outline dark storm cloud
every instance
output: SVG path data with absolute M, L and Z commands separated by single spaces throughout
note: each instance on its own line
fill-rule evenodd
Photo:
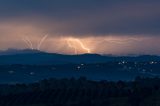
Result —
M 25 23 L 27 22 L 43 29 L 47 32 L 51 33 L 55 32 L 58 33 L 62 33 L 63 35 L 67 35 L 71 34 L 77 36 L 82 35 L 80 36 L 93 35 L 110 35 L 108 34 L 117 35 L 152 35 L 152 36 L 160 34 L 160 0 L 131 0 L 133 1 L 125 0 L 0 0 L 0 22 L 7 22 L 11 20 L 19 22 L 21 20 Z M 26 18 L 23 20 L 24 16 Z

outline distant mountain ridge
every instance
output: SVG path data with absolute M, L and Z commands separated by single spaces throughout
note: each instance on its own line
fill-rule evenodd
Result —
M 37 50 L 25 49 L 21 49 L 23 50 L 9 48 L 9 49 L 2 51 L 0 51 L 0 56 L 3 55 L 9 55 L 22 54 L 29 54 L 36 53 L 40 53 L 42 51 Z
M 105 56 L 97 54 L 88 54 L 72 55 L 68 55 L 52 53 L 48 53 L 36 50 L 32 50 L 28 49 L 23 50 L 9 49 L 9 50 L 1 52 L 0 53 L 0 65 L 9 64 L 20 64 L 37 65 L 41 65 L 58 64 L 69 64 L 74 63 L 72 64 L 87 63 L 102 63 L 106 62 L 121 61 L 160 61 L 160 57 L 159 56 L 145 55 L 130 57 L 132 56 L 109 56 L 105 55 Z

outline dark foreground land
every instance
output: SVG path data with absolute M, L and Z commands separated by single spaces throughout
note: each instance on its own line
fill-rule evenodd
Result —
M 143 78 L 137 77 L 134 81 L 126 82 L 120 81 L 116 82 L 108 81 L 94 81 L 88 80 L 84 77 L 82 77 L 78 79 L 70 78 L 72 79 L 63 79 L 59 80 L 55 79 L 49 79 L 40 81 L 37 83 L 28 84 L 6 85 L 0 85 L 0 106 L 160 106 L 160 78 Z

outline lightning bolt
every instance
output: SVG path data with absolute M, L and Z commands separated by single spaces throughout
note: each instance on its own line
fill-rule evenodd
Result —
M 67 43 L 69 47 L 74 49 L 74 53 L 77 54 L 78 54 L 77 49 L 76 47 L 71 44 L 69 40 L 67 40 Z
M 74 46 L 69 42 L 74 42 L 78 43 L 83 50 L 87 51 L 87 53 L 91 53 L 91 50 L 89 48 L 85 47 L 85 45 L 78 39 L 68 38 L 70 39 L 67 39 L 68 46 L 75 49 L 75 54 L 77 54 L 77 50 L 76 46 Z
M 91 53 L 90 49 L 84 46 L 84 45 L 79 39 L 75 39 L 76 42 L 80 44 L 81 48 L 82 48 L 88 52 L 86 53 Z
M 26 39 L 22 38 L 22 39 L 29 49 L 30 48 L 31 48 L 29 43 L 28 43 Z
M 37 48 L 39 51 L 41 46 L 48 36 L 49 35 L 44 35 L 40 41 L 37 47 Z
M 24 44 L 27 44 L 28 47 L 32 49 L 34 49 L 33 46 L 32 42 L 31 41 L 28 37 L 24 37 L 22 40 L 26 43 Z
M 137 41 L 135 42 L 139 41 L 143 41 L 140 39 L 132 38 L 120 39 L 116 39 L 112 38 L 114 39 L 110 38 L 105 39 L 103 40 L 109 42 L 113 43 L 117 43 L 121 44 L 126 43 L 134 42 Z

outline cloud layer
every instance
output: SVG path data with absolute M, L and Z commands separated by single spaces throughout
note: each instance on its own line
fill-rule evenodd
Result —
M 160 31 L 160 1 L 156 0 L 140 0 L 142 1 L 136 0 L 132 1 L 122 0 L 121 1 L 117 0 L 111 1 L 113 0 L 100 0 L 102 1 L 94 0 L 38 0 L 16 0 L 12 1 L 8 0 L 0 0 L 0 14 L 1 12 L 0 20 L 1 22 L 16 21 L 20 20 L 25 22 L 28 21 L 32 26 L 32 22 L 35 22 L 37 26 L 41 27 L 45 30 L 51 33 L 55 32 L 57 33 L 61 33 L 65 35 L 72 34 L 81 36 L 90 34 L 99 35 L 106 35 L 110 34 L 123 35 L 133 35 L 137 34 L 148 35 L 159 35 Z
M 93 40 L 98 39 L 92 46 L 94 52 L 107 53 L 124 53 L 141 53 L 159 53 L 158 41 L 160 34 L 160 0 L 135 0 L 131 1 L 125 0 L 67 0 L 16 0 L 12 1 L 8 0 L 0 0 L 0 48 L 5 49 L 11 47 L 24 48 L 26 45 L 18 45 L 22 43 L 21 39 L 25 36 L 30 37 L 34 43 L 38 42 L 38 41 L 43 35 L 48 34 L 50 39 L 54 39 L 56 41 L 52 42 L 54 50 L 51 50 L 46 47 L 44 49 L 48 51 L 59 52 L 67 53 L 71 51 L 64 50 L 65 46 L 57 46 L 54 42 L 62 40 L 60 38 L 72 37 L 82 39 L 88 39 Z M 107 43 L 102 40 L 109 37 L 112 36 L 116 39 L 120 37 L 120 39 L 128 39 L 127 43 L 123 44 L 116 40 L 117 43 L 113 42 Z M 148 36 L 150 38 L 149 42 L 154 42 L 154 50 L 152 46 L 141 48 L 134 45 L 138 44 L 141 45 L 146 44 Z M 143 39 L 142 41 L 136 41 L 132 44 L 130 38 Z M 99 42 L 103 43 L 103 48 L 99 49 Z M 121 49 L 115 48 L 115 45 L 120 46 Z M 48 44 L 52 43 L 48 40 Z M 109 45 L 110 45 L 110 49 L 107 49 Z M 89 43 L 85 45 L 90 45 Z

